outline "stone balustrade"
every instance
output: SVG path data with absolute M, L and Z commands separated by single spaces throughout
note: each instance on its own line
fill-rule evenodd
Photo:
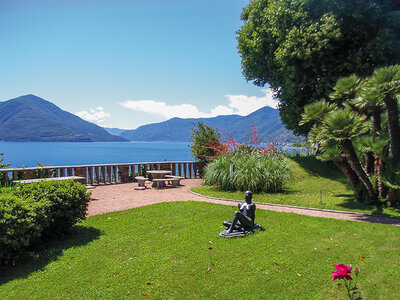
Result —
M 202 165 L 200 162 L 187 161 L 167 162 L 161 162 L 122 163 L 110 164 L 79 165 L 71 166 L 46 166 L 40 167 L 12 168 L 0 169 L 0 179 L 3 184 L 11 182 L 13 180 L 19 180 L 54 177 L 76 176 L 85 177 L 87 184 L 93 185 L 102 184 L 123 183 L 135 181 L 134 177 L 138 175 L 146 175 L 147 170 L 172 170 L 172 175 L 181 176 L 185 178 L 199 178 Z

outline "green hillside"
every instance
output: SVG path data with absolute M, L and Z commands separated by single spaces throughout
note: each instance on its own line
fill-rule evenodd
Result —
M 0 140 L 5 141 L 71 141 L 76 142 L 83 141 L 87 142 L 104 141 L 125 141 L 125 139 L 110 134 L 102 128 L 89 122 L 83 120 L 77 116 L 68 112 L 62 110 L 50 102 L 33 95 L 26 95 L 0 103 Z

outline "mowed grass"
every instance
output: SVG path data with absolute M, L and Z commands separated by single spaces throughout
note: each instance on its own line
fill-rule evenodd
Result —
M 0 299 L 79 299 L 118 298 L 135 299 L 141 297 L 155 298 L 234 299 L 345 299 L 344 287 L 330 279 L 334 264 L 342 263 L 360 267 L 359 285 L 363 298 L 376 299 L 399 299 L 398 280 L 400 276 L 399 245 L 400 228 L 396 226 L 336 220 L 257 210 L 255 220 L 266 229 L 244 238 L 229 239 L 217 237 L 222 229 L 222 221 L 231 219 L 235 208 L 216 204 L 193 202 L 165 203 L 91 217 L 78 226 L 75 234 L 44 245 L 42 250 L 33 258 L 28 258 L 15 267 L 1 268 Z
M 313 157 L 295 157 L 289 160 L 293 173 L 293 178 L 290 183 L 286 186 L 284 191 L 280 193 L 261 193 L 253 195 L 253 201 L 258 202 L 288 205 L 316 208 L 335 210 L 359 212 L 373 214 L 395 216 L 400 216 L 400 210 L 395 208 L 377 208 L 376 206 L 364 204 L 357 202 L 347 179 L 340 171 L 329 166 Z M 200 186 L 191 190 L 203 195 L 221 198 L 239 200 L 244 201 L 244 191 L 239 191 L 233 192 L 221 190 L 218 186 Z

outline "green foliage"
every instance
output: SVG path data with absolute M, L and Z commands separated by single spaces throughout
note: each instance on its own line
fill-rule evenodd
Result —
M 244 10 L 241 17 L 244 23 L 238 32 L 238 47 L 242 60 L 242 68 L 245 78 L 259 86 L 270 85 L 280 102 L 280 115 L 288 129 L 292 129 L 298 134 L 306 134 L 311 127 L 298 125 L 305 105 L 328 97 L 337 80 L 341 77 L 355 73 L 359 76 L 366 76 L 371 74 L 374 68 L 400 62 L 400 13 L 391 0 L 336 0 L 306 0 L 302 1 L 292 0 L 252 0 Z
M 3 153 L 0 153 L 0 165 L 0 169 L 4 168 L 8 168 L 11 164 L 9 164 L 3 163 L 3 158 L 1 158 L 2 155 L 3 157 Z M 0 187 L 2 186 L 3 182 L 4 182 L 3 177 L 4 176 L 2 172 L 0 175 Z
M 369 195 L 370 199 L 378 205 L 384 204 L 397 205 L 398 189 L 396 183 L 398 179 L 397 173 L 400 165 L 400 128 L 398 104 L 398 95 L 400 91 L 400 65 L 376 68 L 370 77 L 360 79 L 354 74 L 348 77 L 340 78 L 334 87 L 328 101 L 323 100 L 307 105 L 298 125 L 311 124 L 312 126 L 308 136 L 308 140 L 319 145 L 321 151 L 318 156 L 322 160 L 332 160 L 340 167 L 349 179 L 355 191 L 359 190 L 361 181 Z M 357 192 L 359 201 L 363 201 L 364 196 Z
M 26 251 L 28 247 L 33 247 L 44 238 L 68 232 L 79 221 L 85 219 L 88 202 L 90 201 L 90 194 L 86 192 L 86 187 L 80 183 L 70 180 L 66 181 L 56 181 L 42 182 L 10 188 L 2 188 L 0 195 L 0 264 L 14 263 L 19 256 Z
M 0 169 L 2 168 L 6 168 L 12 164 L 9 164 L 3 163 L 3 158 L 1 158 L 1 156 L 5 155 L 2 153 L 0 153 Z
M 212 148 L 220 143 L 219 139 L 221 135 L 217 130 L 210 126 L 208 126 L 202 122 L 197 122 L 193 128 L 192 127 L 192 132 L 191 136 L 192 142 L 191 146 L 190 146 L 193 157 L 197 160 L 201 162 L 205 163 L 209 162 L 211 158 L 216 156 L 217 151 Z
M 363 117 L 357 114 L 349 109 L 336 109 L 326 116 L 322 125 L 322 132 L 326 139 L 332 139 L 338 141 L 346 139 L 352 139 L 361 135 L 367 132 L 370 128 L 370 123 Z
M 37 169 L 34 171 L 35 177 L 36 178 L 50 178 L 55 176 L 56 175 L 56 171 L 55 169 L 51 170 L 47 169 Z M 37 165 L 37 167 L 44 168 L 42 167 L 46 167 L 49 165 L 44 165 L 40 163 L 36 163 Z
M 220 185 L 223 190 L 239 190 L 241 191 L 250 190 L 254 192 L 276 192 L 282 190 L 283 186 L 289 181 L 291 173 L 287 160 L 284 155 L 279 152 L 262 153 L 254 154 L 245 154 L 237 152 L 235 153 L 226 153 L 219 156 L 206 166 L 204 177 L 205 184 L 212 185 L 216 184 Z

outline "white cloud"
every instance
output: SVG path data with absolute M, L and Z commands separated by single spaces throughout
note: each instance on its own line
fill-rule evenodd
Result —
M 272 91 L 268 89 L 261 90 L 265 95 L 261 97 L 241 95 L 225 95 L 229 101 L 229 105 L 219 105 L 211 109 L 210 113 L 201 112 L 197 107 L 191 104 L 169 105 L 164 102 L 151 100 L 126 101 L 119 104 L 122 106 L 133 110 L 146 112 L 152 114 L 160 115 L 168 119 L 175 117 L 186 118 L 193 118 L 214 117 L 220 115 L 227 115 L 236 114 L 244 116 L 249 114 L 265 106 L 268 106 L 276 108 L 278 102 L 273 99 Z
M 190 118 L 207 117 L 207 114 L 200 112 L 197 107 L 191 104 L 172 105 L 168 105 L 164 102 L 159 102 L 151 100 L 141 100 L 137 101 L 126 101 L 120 104 L 124 107 L 139 111 L 148 112 L 146 113 L 161 115 L 168 119 L 174 117 L 186 118 Z
M 105 112 L 103 107 L 99 106 L 94 109 L 92 108 L 89 109 L 89 111 L 80 111 L 74 114 L 87 121 L 95 123 L 99 125 L 103 125 L 100 123 L 104 122 L 105 119 L 111 116 L 111 114 L 106 112 Z
M 251 97 L 244 95 L 226 95 L 230 103 L 227 105 L 236 112 L 234 113 L 244 116 L 249 114 L 265 106 L 269 106 L 275 108 L 277 107 L 278 102 L 273 99 L 273 92 L 269 89 L 263 89 L 262 91 L 265 95 L 262 97 L 251 96 Z

